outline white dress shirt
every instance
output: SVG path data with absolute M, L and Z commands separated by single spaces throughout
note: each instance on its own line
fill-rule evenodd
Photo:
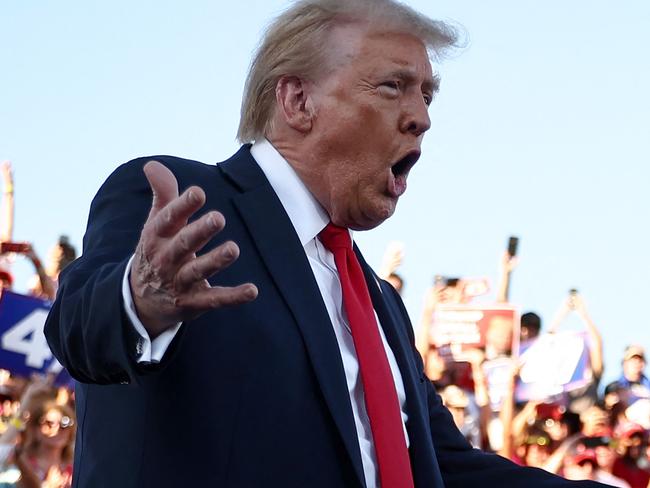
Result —
M 288 215 L 306 253 L 333 327 L 340 351 L 345 373 L 348 392 L 350 397 L 367 488 L 379 487 L 377 465 L 370 423 L 367 415 L 359 367 L 353 340 L 342 301 L 342 291 L 333 254 L 326 249 L 316 236 L 329 222 L 329 217 L 289 164 L 269 142 L 263 139 L 252 145 L 251 153 L 269 181 Z M 126 312 L 142 339 L 138 345 L 139 361 L 159 361 L 177 332 L 180 324 L 151 341 L 136 314 L 130 290 L 128 276 L 131 265 L 129 261 L 123 282 L 123 293 Z M 378 327 L 396 387 L 407 446 L 409 442 L 406 429 L 405 394 L 403 382 L 394 355 L 387 342 L 383 330 Z

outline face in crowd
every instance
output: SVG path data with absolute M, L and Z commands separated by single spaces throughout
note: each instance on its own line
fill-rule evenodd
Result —
M 65 414 L 62 410 L 55 408 L 51 408 L 44 413 L 38 421 L 38 436 L 39 442 L 48 447 L 63 450 L 71 440 L 72 428 L 74 424 L 74 420 L 69 416 Z
M 544 465 L 552 453 L 551 440 L 545 432 L 541 431 L 533 430 L 526 438 L 523 446 L 521 446 L 520 451 L 523 451 L 523 459 L 526 466 L 542 468 Z
M 642 458 L 645 453 L 645 434 L 642 432 L 638 432 L 621 439 L 621 448 L 624 457 L 636 461 Z
M 510 354 L 512 348 L 513 332 L 513 325 L 512 320 L 506 317 L 494 317 L 489 324 L 486 335 L 486 348 L 496 354 L 501 355 L 506 355 Z
M 52 401 L 48 401 L 37 406 L 31 413 L 25 433 L 24 448 L 26 453 L 34 457 L 47 456 L 47 453 L 57 453 L 63 461 L 68 463 L 72 462 L 75 436 L 75 426 L 74 411 L 66 405 L 60 405 Z
M 612 445 L 601 445 L 594 448 L 598 464 L 601 467 L 606 471 L 611 472 L 615 463 L 617 456 L 615 449 L 616 446 L 615 441 L 612 441 Z
M 566 479 L 573 480 L 594 480 L 598 467 L 598 463 L 595 454 L 591 453 L 586 454 L 582 454 L 572 457 L 566 457 L 563 464 L 563 475 Z
M 634 355 L 629 358 L 623 361 L 623 372 L 626 379 L 632 382 L 636 382 L 640 381 L 644 371 L 646 363 L 644 357 L 640 355 Z
M 71 246 L 65 236 L 62 236 L 59 242 L 52 247 L 48 252 L 46 270 L 47 275 L 56 279 L 61 271 L 76 258 L 76 252 L 75 248 Z
M 466 411 L 469 401 L 467 395 L 458 387 L 454 385 L 449 385 L 441 391 L 441 395 L 444 404 L 448 409 L 452 415 L 452 417 L 457 428 L 461 430 L 464 426 L 466 418 Z
M 551 439 L 554 443 L 558 444 L 566 438 L 568 434 L 568 426 L 559 419 L 555 418 L 548 418 L 544 420 L 544 429 L 548 434 Z
M 541 318 L 536 313 L 532 312 L 527 312 L 522 315 L 521 318 L 520 339 L 522 342 L 534 339 L 539 336 L 541 328 Z
M 609 427 L 609 418 L 608 414 L 604 409 L 597 405 L 593 405 L 580 414 L 580 420 L 582 423 L 582 433 L 588 437 L 594 437 L 602 435 Z

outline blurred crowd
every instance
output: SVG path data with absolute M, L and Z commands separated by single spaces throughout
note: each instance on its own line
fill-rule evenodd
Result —
M 10 487 L 31 488 L 66 488 L 71 486 L 75 431 L 74 394 L 66 386 L 53 386 L 53 378 L 37 376 L 27 379 L 11 375 L 7 370 L 0 370 L 0 398 L 2 402 L 0 416 L 0 482 L 0 488 Z
M 10 487 L 31 488 L 66 488 L 71 486 L 72 467 L 75 433 L 74 392 L 67 386 L 54 385 L 55 375 L 44 376 L 36 375 L 29 378 L 11 374 L 8 370 L 0 369 L 0 488 Z M 27 259 L 34 265 L 34 275 L 25 286 L 31 296 L 50 301 L 55 298 L 60 270 L 76 258 L 76 251 L 64 235 L 50 250 L 45 265 L 39 258 L 30 242 L 14 241 L 14 183 L 11 166 L 7 161 L 0 165 L 0 188 L 2 195 L 0 202 L 0 297 L 4 290 L 11 290 L 14 285 L 12 266 L 17 259 Z
M 416 328 L 416 341 L 427 375 L 436 387 L 459 429 L 475 447 L 504 456 L 519 464 L 541 468 L 573 480 L 590 479 L 621 487 L 650 488 L 650 448 L 648 442 L 650 423 L 650 380 L 645 376 L 646 354 L 642 345 L 631 345 L 622 352 L 620 377 L 610 384 L 600 385 L 603 372 L 603 340 L 582 296 L 575 290 L 571 291 L 550 326 L 544 330 L 541 317 L 533 312 L 523 313 L 516 324 L 511 321 L 493 321 L 480 347 L 466 347 L 452 354 L 432 337 L 432 324 L 437 310 L 444 305 L 467 305 L 488 292 L 489 286 L 485 279 L 452 278 L 437 276 L 433 287 L 427 291 L 420 320 Z M 75 434 L 74 393 L 69 387 L 55 385 L 53 376 L 34 376 L 28 379 L 0 369 L 0 488 L 14 486 L 20 487 L 65 488 L 70 487 Z M 518 399 L 516 391 L 524 363 L 519 354 L 523 346 L 535 343 L 541 336 L 556 333 L 565 316 L 576 313 L 584 325 L 588 358 L 588 381 L 579 387 L 543 398 L 525 401 Z M 13 240 L 14 185 L 10 163 L 0 165 L 0 246 L 0 295 L 15 284 L 10 266 L 17 259 L 29 259 L 34 267 L 34 275 L 27 285 L 30 295 L 46 300 L 54 300 L 60 271 L 77 256 L 65 235 L 50 249 L 46 264 L 41 263 L 31 243 Z M 405 282 L 398 272 L 404 255 L 403 244 L 393 243 L 387 248 L 379 273 L 401 292 Z M 510 278 L 517 264 L 514 247 L 509 247 L 501 259 L 495 304 L 508 304 Z M 489 365 L 497 362 L 506 366 L 498 396 L 492 391 Z
M 13 240 L 14 228 L 14 182 L 10 163 L 6 161 L 0 164 L 0 176 L 2 195 L 0 202 L 0 290 L 12 288 L 14 283 L 11 267 L 14 260 L 23 257 L 30 260 L 34 267 L 35 273 L 28 285 L 29 294 L 47 300 L 54 300 L 58 284 L 58 277 L 63 268 L 73 261 L 76 257 L 76 251 L 66 236 L 61 236 L 58 241 L 48 252 L 47 260 L 44 265 L 37 255 L 31 243 L 22 241 L 18 242 Z
M 519 464 L 543 469 L 573 480 L 593 480 L 619 487 L 650 488 L 650 450 L 648 439 L 650 424 L 650 381 L 644 372 L 646 365 L 646 353 L 642 345 L 629 345 L 622 353 L 619 379 L 606 385 L 600 385 L 604 369 L 602 337 L 588 310 L 583 297 L 575 290 L 571 290 L 551 325 L 544 331 L 541 317 L 535 312 L 522 313 L 519 326 L 504 320 L 491 322 L 483 346 L 466 348 L 449 355 L 449 347 L 437 344 L 433 324 L 436 312 L 441 306 L 458 305 L 472 305 L 476 296 L 487 293 L 486 280 L 436 277 L 434 286 L 427 292 L 420 321 L 416 331 L 417 348 L 421 354 L 427 375 L 436 387 L 459 429 L 474 447 L 499 454 Z M 528 401 L 518 400 L 515 394 L 525 360 L 519 353 L 543 337 L 556 334 L 568 314 L 577 314 L 584 326 L 585 347 L 587 352 L 587 379 L 580 387 Z M 380 273 L 400 291 L 406 282 L 397 270 L 403 258 L 403 246 L 391 244 L 386 251 Z M 518 263 L 512 249 L 502 255 L 496 295 L 491 303 L 508 305 L 510 276 Z M 497 363 L 508 365 L 496 401 L 491 390 L 490 365 Z

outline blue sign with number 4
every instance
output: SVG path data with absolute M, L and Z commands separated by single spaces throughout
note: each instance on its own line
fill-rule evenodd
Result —
M 28 376 L 33 373 L 53 373 L 57 375 L 57 383 L 66 382 L 69 377 L 60 364 L 53 356 L 46 341 L 43 330 L 45 321 L 51 305 L 48 301 L 3 290 L 0 296 L 0 368 L 6 369 L 17 375 Z

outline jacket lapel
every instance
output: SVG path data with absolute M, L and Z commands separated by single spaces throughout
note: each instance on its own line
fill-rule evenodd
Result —
M 361 486 L 365 485 L 360 451 L 340 352 L 329 316 L 302 245 L 282 205 L 265 176 L 250 154 L 250 146 L 244 146 L 234 157 L 218 166 L 242 191 L 234 199 L 234 203 L 253 238 L 259 253 L 283 298 L 292 313 L 304 339 L 305 345 L 325 400 L 349 455 Z
M 415 486 L 419 488 L 428 487 L 440 488 L 444 486 L 436 457 L 430 430 L 427 402 L 422 382 L 428 380 L 418 369 L 413 355 L 417 353 L 412 345 L 405 327 L 411 327 L 410 321 L 400 313 L 399 307 L 392 296 L 393 292 L 372 271 L 355 245 L 355 251 L 361 264 L 371 297 L 373 305 L 389 345 L 395 357 L 402 377 L 406 395 L 406 406 L 408 417 L 407 428 L 410 444 L 409 449 Z

